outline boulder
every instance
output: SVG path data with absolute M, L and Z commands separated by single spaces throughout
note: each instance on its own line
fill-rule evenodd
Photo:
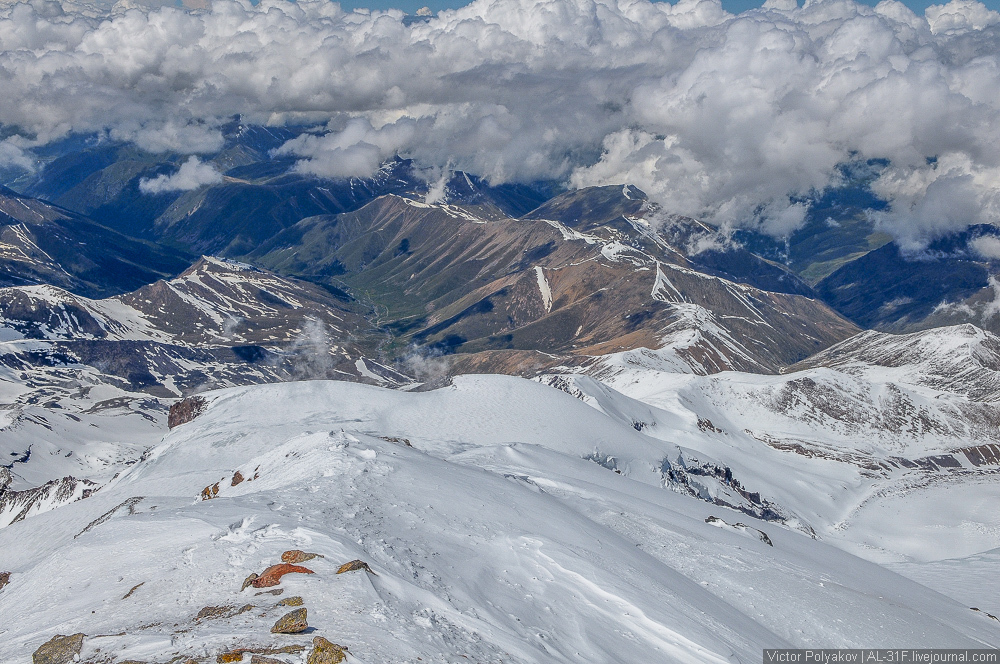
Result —
M 290 550 L 284 552 L 281 557 L 281 561 L 288 563 L 298 563 L 310 560 L 319 557 L 325 557 L 320 554 L 306 552 L 299 550 Z
M 337 570 L 337 574 L 341 574 L 346 572 L 358 570 L 364 570 L 370 573 L 375 574 L 371 569 L 367 563 L 361 560 L 354 560 L 344 564 Z
M 251 586 L 254 581 L 259 577 L 255 572 L 247 576 L 243 582 L 240 592 L 243 592 L 247 587 Z
M 308 629 L 307 616 L 307 608 L 298 608 L 281 617 L 270 630 L 272 633 L 285 634 L 295 634 L 300 633 Z
M 305 603 L 301 596 L 294 596 L 282 600 L 278 602 L 277 606 L 287 606 L 294 607 L 301 606 Z
M 251 585 L 256 588 L 262 588 L 271 587 L 279 584 L 282 576 L 289 573 L 300 573 L 313 574 L 314 572 L 307 568 L 286 563 L 270 566 L 259 576 L 251 581 Z
M 316 636 L 313 641 L 313 648 L 307 660 L 307 664 L 338 664 L 346 660 L 346 656 L 347 648 L 331 642 L 320 636 Z
M 86 635 L 82 633 L 78 633 L 69 636 L 57 635 L 41 646 L 32 654 L 32 664 L 67 664 L 73 661 L 75 656 L 79 655 L 82 648 L 83 641 Z
M 0 589 L 7 585 L 10 581 L 11 572 L 0 572 Z

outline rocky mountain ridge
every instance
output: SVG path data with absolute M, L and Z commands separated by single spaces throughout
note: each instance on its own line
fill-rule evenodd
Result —
M 589 356 L 642 347 L 657 348 L 686 333 L 697 331 L 706 338 L 688 341 L 685 357 L 691 371 L 708 372 L 734 368 L 770 372 L 852 334 L 858 329 L 808 294 L 810 288 L 780 268 L 733 248 L 735 272 L 724 272 L 716 254 L 690 256 L 683 243 L 690 244 L 712 232 L 692 219 L 670 218 L 660 233 L 661 212 L 631 187 L 601 187 L 559 195 L 523 218 L 483 218 L 459 204 L 429 204 L 398 196 L 382 197 L 354 212 L 306 219 L 268 241 L 248 259 L 284 274 L 300 274 L 315 280 L 332 279 L 371 302 L 400 343 L 412 343 L 456 356 L 455 361 L 506 373 L 535 370 L 540 357 L 519 369 L 524 353 L 544 353 L 559 362 L 585 361 Z M 766 291 L 745 282 L 758 281 L 784 290 Z

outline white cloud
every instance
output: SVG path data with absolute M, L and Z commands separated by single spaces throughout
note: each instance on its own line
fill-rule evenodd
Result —
M 356 118 L 349 121 L 342 130 L 329 132 L 322 135 L 305 134 L 286 143 L 274 153 L 280 155 L 290 154 L 305 157 L 296 164 L 296 170 L 330 178 L 373 175 L 384 161 L 406 148 L 411 142 L 417 125 L 412 119 L 404 118 L 375 130 L 367 119 Z
M 132 127 L 127 124 L 113 128 L 111 134 L 114 139 L 131 141 L 148 152 L 157 153 L 171 152 L 185 154 L 209 154 L 219 151 L 223 146 L 224 140 L 219 128 L 200 122 L 179 123 L 171 119 L 161 123 L 153 122 L 141 127 Z
M 972 31 L 977 31 L 1000 22 L 1000 13 L 988 9 L 982 4 L 973 0 L 952 0 L 947 5 L 931 5 L 926 9 L 925 14 L 931 29 L 935 33 L 962 33 Z
M 186 162 L 181 165 L 177 172 L 169 176 L 163 174 L 151 179 L 144 178 L 140 180 L 139 188 L 143 193 L 152 194 L 181 191 L 190 191 L 204 186 L 218 183 L 222 181 L 222 174 L 211 164 L 201 162 L 197 156 L 191 156 Z
M 642 0 L 481 0 L 406 27 L 402 12 L 348 12 L 325 0 L 299 2 L 215 0 L 207 10 L 120 8 L 102 18 L 38 0 L 0 7 L 0 66 L 5 94 L 0 99 L 0 124 L 40 144 L 73 131 L 107 131 L 157 153 L 210 154 L 222 145 L 219 126 L 236 112 L 259 124 L 308 123 L 328 129 L 290 141 L 280 153 L 299 157 L 297 170 L 323 176 L 368 175 L 393 153 L 415 158 L 425 170 L 452 166 L 494 181 L 556 179 L 579 185 L 633 182 L 671 212 L 705 219 L 723 226 L 755 226 L 779 236 L 801 225 L 806 210 L 801 202 L 839 180 L 838 166 L 849 160 L 882 160 L 890 164 L 876 187 L 892 204 L 879 223 L 910 247 L 972 223 L 995 221 L 1000 151 L 1000 41 L 997 15 L 973 0 L 953 0 L 918 16 L 895 0 L 883 0 L 875 9 L 849 0 L 796 3 L 778 0 L 736 17 L 725 12 L 718 0 L 681 0 L 675 4 Z
M 967 154 L 946 154 L 931 165 L 886 168 L 873 185 L 873 191 L 892 202 L 889 211 L 876 215 L 879 224 L 894 234 L 904 250 L 921 250 L 929 237 L 962 230 L 972 224 L 997 222 L 1000 218 L 1000 167 L 974 163 Z
M 972 239 L 969 244 L 974 253 L 980 257 L 990 260 L 1000 260 L 1000 238 L 994 236 L 986 235 Z
M 0 167 L 10 168 L 11 167 L 28 171 L 32 171 L 36 168 L 34 161 L 15 137 L 0 141 Z

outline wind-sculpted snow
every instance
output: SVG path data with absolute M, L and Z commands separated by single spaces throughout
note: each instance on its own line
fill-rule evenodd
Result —
M 872 7 L 845 0 L 796 6 L 780 0 L 735 17 L 714 0 L 682 0 L 674 5 L 640 0 L 482 0 L 423 21 L 404 21 L 401 12 L 345 12 L 334 2 L 197 2 L 200 11 L 170 7 L 126 9 L 142 2 L 92 5 L 41 1 L 7 5 L 0 14 L 0 59 L 6 92 L 0 103 L 0 157 L 7 166 L 29 166 L 32 149 L 72 132 L 106 133 L 152 152 L 212 154 L 224 144 L 219 127 L 237 113 L 258 124 L 307 123 L 323 129 L 288 140 L 277 153 L 298 158 L 297 170 L 329 177 L 370 175 L 393 154 L 415 157 L 433 183 L 449 168 L 463 169 L 495 181 L 558 180 L 577 186 L 629 182 L 639 186 L 670 210 L 723 224 L 753 225 L 780 236 L 802 225 L 810 197 L 840 182 L 842 164 L 869 161 L 879 174 L 872 189 L 892 205 L 880 221 L 911 250 L 930 238 L 995 218 L 999 152 L 997 13 L 972 0 L 954 0 L 917 15 L 895 0 Z M 162 181 L 190 187 L 213 175 L 204 170 L 198 179 L 179 172 Z
M 310 643 L 312 636 L 272 636 L 267 629 L 285 612 L 272 595 L 239 590 L 247 574 L 273 564 L 290 548 L 323 554 L 307 563 L 314 574 L 291 574 L 280 580 L 285 596 L 302 596 L 314 632 L 347 647 L 358 661 L 651 662 L 727 662 L 756 660 L 762 647 L 833 645 L 995 646 L 998 635 L 990 619 L 902 577 L 774 523 L 723 527 L 749 518 L 652 485 L 640 457 L 664 445 L 562 393 L 518 378 L 464 377 L 448 388 L 426 393 L 400 393 L 348 383 L 313 382 L 239 388 L 205 394 L 206 412 L 173 430 L 153 453 L 92 497 L 0 530 L 0 567 L 13 573 L 0 595 L 0 609 L 21 619 L 1 626 L 0 659 L 22 659 L 58 631 L 86 633 L 81 659 L 213 659 L 226 650 Z M 596 446 L 634 459 L 623 476 L 580 457 Z M 359 558 L 373 571 L 335 574 L 340 564 Z M 201 488 L 217 481 L 220 489 L 211 500 L 198 500 Z

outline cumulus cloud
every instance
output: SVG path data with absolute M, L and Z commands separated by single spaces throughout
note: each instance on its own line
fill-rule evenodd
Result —
M 909 248 L 973 223 L 996 221 L 1000 138 L 1000 17 L 975 0 L 954 0 L 917 15 L 896 0 L 884 0 L 874 8 L 847 0 L 796 3 L 789 0 L 770 0 L 761 8 L 734 17 L 716 0 L 680 0 L 674 4 L 644 0 L 482 0 L 406 26 L 402 12 L 346 12 L 330 1 L 215 0 L 207 10 L 119 8 L 102 17 L 44 0 L 0 7 L 0 72 L 6 92 L 0 100 L 0 126 L 38 145 L 73 132 L 105 132 L 155 152 L 210 154 L 223 144 L 218 128 L 234 113 L 261 124 L 304 124 L 318 129 L 290 141 L 277 153 L 297 158 L 296 170 L 324 177 L 369 175 L 394 153 L 413 158 L 427 173 L 450 166 L 496 181 L 558 180 L 575 185 L 632 182 L 671 212 L 701 218 L 727 228 L 751 226 L 780 237 L 804 223 L 809 199 L 840 181 L 843 164 L 854 161 L 887 164 L 874 189 L 890 203 L 877 222 Z
M 202 162 L 198 157 L 192 156 L 182 164 L 176 173 L 169 175 L 162 174 L 152 179 L 142 178 L 139 183 L 139 190 L 147 194 L 158 194 L 167 192 L 188 191 L 208 185 L 215 184 L 222 181 L 222 174 L 211 164 Z

